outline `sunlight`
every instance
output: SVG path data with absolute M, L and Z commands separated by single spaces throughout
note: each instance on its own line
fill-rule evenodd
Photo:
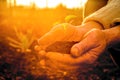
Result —
M 33 3 L 37 6 L 35 7 L 41 8 L 45 8 L 47 3 L 46 0 L 33 0 L 32 3 Z
M 53 8 L 57 6 L 62 3 L 62 0 L 48 0 L 48 6 L 49 8 Z
M 39 8 L 46 8 L 46 7 L 50 8 L 54 8 L 58 6 L 60 4 L 62 4 L 68 8 L 80 8 L 88 1 L 86 0 L 70 0 L 72 1 L 69 0 L 7 0 L 8 4 L 12 4 L 11 3 L 14 5 L 21 6 L 32 6 L 34 3 L 36 7 Z M 13 2 L 15 1 L 15 3 Z
M 64 5 L 68 8 L 79 8 L 83 5 L 81 5 L 82 0 L 71 0 L 73 1 L 67 0 L 63 0 L 62 3 Z
M 16 5 L 18 5 L 29 6 L 31 2 L 31 0 L 16 0 Z

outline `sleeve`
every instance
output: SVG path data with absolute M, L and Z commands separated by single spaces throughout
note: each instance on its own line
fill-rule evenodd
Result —
M 101 24 L 102 24 L 103 28 L 105 29 L 110 28 L 116 25 L 116 24 L 120 24 L 120 0 L 110 0 L 108 4 L 100 9 L 89 16 L 84 19 L 83 23 L 85 23 L 92 20 L 93 21 L 95 21 Z

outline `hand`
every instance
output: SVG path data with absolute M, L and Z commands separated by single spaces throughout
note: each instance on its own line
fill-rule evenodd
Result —
M 94 62 L 99 55 L 104 51 L 107 46 L 107 41 L 106 36 L 104 32 L 104 29 L 103 31 L 98 29 L 93 29 L 91 30 L 87 33 L 85 34 L 83 40 L 82 40 L 78 43 L 74 45 L 73 46 L 71 49 L 73 51 L 72 54 L 74 57 L 78 57 L 82 55 L 90 55 L 94 57 L 90 59 L 92 60 L 90 61 Z
M 47 52 L 40 51 L 40 54 L 45 57 L 45 65 L 46 65 L 50 68 L 54 69 L 55 68 L 65 70 L 69 71 L 67 70 L 70 70 L 77 71 L 78 69 L 82 71 L 89 69 L 88 66 L 89 65 L 91 64 L 92 66 L 93 64 L 98 58 L 101 53 L 105 50 L 106 46 L 106 39 L 103 31 L 101 30 L 95 29 L 93 29 L 87 33 L 86 34 L 84 37 L 84 38 L 81 42 L 74 45 L 73 47 L 74 49 L 74 47 L 78 49 L 79 53 L 78 52 L 77 56 L 79 55 L 80 56 L 78 57 L 73 57 L 69 54 L 63 54 L 55 52 L 51 52 L 45 53 Z M 82 54 L 80 55 L 78 54 Z
M 85 72 L 89 72 L 87 71 L 91 70 L 92 67 L 96 65 L 94 64 L 96 59 L 99 57 L 98 56 L 94 57 L 94 54 L 94 53 L 89 54 L 89 52 L 87 55 L 87 53 L 84 55 L 80 56 L 76 58 L 73 57 L 69 54 L 63 54 L 56 52 L 50 52 L 40 51 L 39 53 L 41 58 L 40 65 L 42 67 L 46 70 L 51 71 L 52 73 L 56 72 L 60 72 L 58 71 L 63 72 L 73 73 L 78 72 L 80 73 Z M 93 59 L 94 58 L 94 61 L 92 61 Z
M 51 30 L 38 40 L 39 46 L 42 46 L 42 49 L 44 49 L 51 44 L 52 44 L 58 41 L 67 41 L 71 42 L 72 41 L 77 42 L 81 41 L 82 38 L 85 33 L 94 28 L 99 29 L 101 29 L 101 25 L 93 21 L 91 21 L 89 22 L 79 26 L 74 26 L 70 24 L 66 23 L 60 24 L 52 28 Z M 40 49 L 38 48 L 37 48 L 38 50 Z
M 56 52 L 48 52 L 42 51 L 40 50 L 45 50 L 45 48 L 51 44 L 55 43 L 57 41 L 81 41 L 81 40 L 87 31 L 91 30 L 93 28 L 92 25 L 93 24 L 95 28 L 101 29 L 99 24 L 98 24 L 94 22 L 90 22 L 90 23 L 85 24 L 78 27 L 68 24 L 63 25 L 63 24 L 58 25 L 55 27 L 50 31 L 42 37 L 40 38 L 38 42 L 39 42 L 40 47 L 39 48 L 41 49 L 36 49 L 41 51 L 39 52 L 42 57 L 44 57 L 44 59 L 42 61 L 46 63 L 41 65 L 45 65 L 49 67 L 47 68 L 58 68 L 64 70 L 68 70 L 66 71 L 70 70 L 75 71 L 79 69 L 79 70 L 84 71 L 84 70 L 87 71 L 88 67 L 88 65 L 93 65 L 94 61 L 98 58 L 98 56 L 94 57 L 93 58 L 94 54 L 92 56 L 92 52 L 91 54 L 88 53 L 87 55 L 87 52 L 81 56 L 77 57 L 76 58 L 71 56 L 71 54 L 64 54 Z M 42 45 L 42 49 L 40 48 Z M 91 60 L 94 59 L 93 61 Z
M 91 65 L 92 67 L 94 63 L 95 62 L 105 49 L 107 44 L 106 41 L 106 39 L 103 31 L 101 30 L 95 29 L 93 29 L 87 33 L 86 34 L 84 37 L 84 39 L 79 43 L 74 45 L 73 47 L 75 46 L 79 50 L 79 54 L 78 52 L 77 57 L 73 57 L 69 54 L 63 54 L 55 52 L 49 52 L 41 51 L 39 52 L 42 57 L 44 57 L 44 65 L 40 64 L 43 66 L 45 66 L 50 69 L 67 71 L 72 71 L 74 72 L 79 70 L 81 72 L 85 72 L 89 70 Z M 79 55 L 80 54 L 82 55 Z

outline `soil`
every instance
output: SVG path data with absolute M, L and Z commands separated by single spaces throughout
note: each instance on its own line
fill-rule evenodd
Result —
M 73 42 L 63 41 L 65 42 L 59 41 L 57 42 L 56 42 L 52 44 L 46 48 L 46 52 L 59 52 L 65 54 L 69 54 L 70 52 L 71 47 L 76 43 L 78 42 L 71 41 Z
M 38 53 L 33 50 L 35 49 L 32 49 L 32 52 L 26 53 L 17 52 L 16 50 L 3 43 L 0 43 L 0 80 L 119 80 L 120 78 L 119 68 L 114 64 L 108 53 L 106 53 L 100 56 L 100 57 L 95 64 L 97 66 L 95 66 L 86 73 L 74 74 L 69 74 L 65 75 L 57 73 L 53 74 L 55 75 L 49 75 L 55 71 L 53 69 L 52 72 L 49 71 L 39 65 L 41 58 L 40 58 Z M 50 45 L 47 50 L 48 51 L 61 51 L 62 49 L 62 53 L 68 53 L 70 48 L 75 42 L 69 43 L 68 41 L 67 43 L 63 42 L 62 43 L 60 42 L 61 43 L 56 43 L 50 47 Z M 58 45 L 61 45 L 65 48 L 62 48 Z M 60 48 L 61 50 L 57 49 Z M 64 46 L 62 45 L 63 43 L 64 45 Z M 78 75 L 77 77 L 75 76 Z M 67 47 L 69 48 L 66 48 Z M 64 49 L 66 50 L 63 50 Z

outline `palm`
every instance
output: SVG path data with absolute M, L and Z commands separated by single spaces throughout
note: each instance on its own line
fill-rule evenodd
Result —
M 66 41 L 71 42 L 72 41 L 76 42 L 80 41 L 80 40 L 83 35 L 81 34 L 84 32 L 79 32 L 77 28 L 78 28 L 78 27 L 65 23 L 63 24 L 61 24 L 54 27 L 47 33 L 42 37 L 40 38 L 38 42 L 40 46 L 41 44 L 42 47 L 49 46 L 51 44 L 52 44 L 58 41 Z
M 87 65 L 93 65 L 93 64 L 99 56 L 104 50 L 106 47 L 106 42 L 104 34 L 101 30 L 93 30 L 88 33 L 86 35 L 83 40 L 79 41 L 81 42 L 74 45 L 79 45 L 78 48 L 79 46 L 79 50 L 80 52 L 78 53 L 82 54 L 82 55 L 75 58 L 76 57 L 73 57 L 69 54 L 63 54 L 56 52 L 48 52 L 46 53 L 45 51 L 44 55 L 41 51 L 40 54 L 45 57 L 45 62 L 46 66 L 47 66 L 52 69 L 56 68 L 58 69 L 67 70 L 71 70 L 75 71 L 79 69 L 82 71 L 89 69 L 89 66 Z

